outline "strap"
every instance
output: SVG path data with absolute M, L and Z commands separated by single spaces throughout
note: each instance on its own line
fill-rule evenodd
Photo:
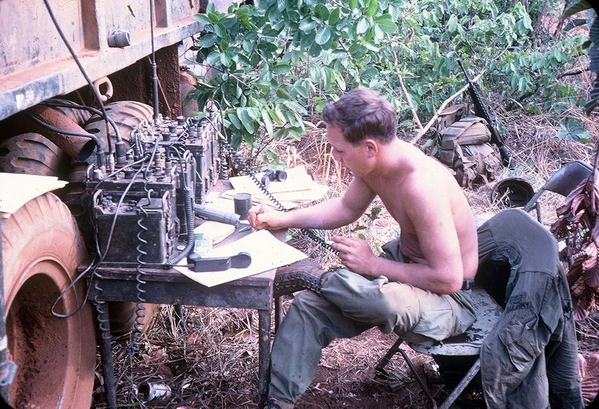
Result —
M 472 289 L 475 283 L 474 279 L 465 279 L 463 280 L 463 284 L 461 290 L 461 291 L 465 291 L 470 290 Z

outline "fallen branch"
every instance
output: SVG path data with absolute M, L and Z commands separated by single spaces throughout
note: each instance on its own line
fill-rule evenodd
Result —
M 440 107 L 436 112 L 434 116 L 429 121 L 423 129 L 422 127 L 418 134 L 409 142 L 412 144 L 416 143 L 430 128 L 440 115 L 441 113 L 446 107 L 449 103 L 462 94 L 468 89 L 469 85 L 466 85 L 459 90 L 442 103 Z M 482 76 L 482 73 L 472 80 L 475 81 Z

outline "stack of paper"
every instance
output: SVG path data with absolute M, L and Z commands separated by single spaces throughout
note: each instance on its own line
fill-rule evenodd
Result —
M 62 181 L 55 177 L 23 174 L 0 173 L 0 186 L 3 186 L 0 190 L 0 217 L 7 218 L 24 204 L 28 201 L 47 192 L 64 187 L 68 182 Z
M 268 187 L 268 191 L 278 200 L 284 204 L 286 208 L 292 208 L 300 204 L 308 203 L 317 200 L 322 199 L 328 191 L 328 186 L 316 183 L 306 171 L 304 166 L 300 166 L 295 168 L 286 169 L 287 179 L 282 182 L 271 182 Z M 244 192 L 252 194 L 252 199 L 254 203 L 261 203 L 268 204 L 270 200 L 265 193 L 261 190 L 250 176 L 230 177 L 231 184 L 235 190 L 226 192 L 221 196 L 226 197 L 232 197 L 233 193 Z M 260 180 L 261 174 L 255 176 Z

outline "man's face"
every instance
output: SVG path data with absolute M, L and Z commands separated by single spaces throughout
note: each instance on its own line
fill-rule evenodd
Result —
M 332 154 L 334 159 L 350 170 L 354 175 L 359 176 L 364 165 L 365 157 L 365 149 L 363 141 L 357 145 L 354 145 L 347 141 L 343 135 L 340 127 L 328 125 L 327 128 L 327 137 L 329 142 L 333 148 Z

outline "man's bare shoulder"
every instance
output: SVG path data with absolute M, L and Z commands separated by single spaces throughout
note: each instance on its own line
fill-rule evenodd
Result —
M 449 170 L 440 163 L 434 159 L 429 157 L 425 157 L 418 161 L 415 161 L 411 171 L 405 175 L 405 180 L 412 193 L 426 193 L 430 191 L 436 192 L 447 191 L 461 191 L 454 177 Z

